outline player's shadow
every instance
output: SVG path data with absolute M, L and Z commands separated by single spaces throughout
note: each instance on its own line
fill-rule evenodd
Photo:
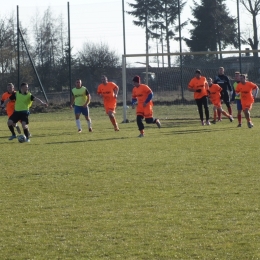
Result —
M 78 143 L 93 142 L 105 141 L 109 141 L 120 140 L 128 139 L 131 137 L 118 137 L 116 138 L 104 138 L 92 140 L 91 139 L 87 140 L 75 140 L 71 141 L 73 140 L 69 141 L 67 140 L 63 142 L 62 141 L 58 142 L 50 142 L 44 144 L 62 144 L 67 143 L 65 144 L 69 143 L 67 144 L 72 143 Z

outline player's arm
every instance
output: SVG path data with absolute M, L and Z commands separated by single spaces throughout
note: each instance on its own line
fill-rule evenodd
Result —
M 31 101 L 37 100 L 38 101 L 43 105 L 47 107 L 49 105 L 45 102 L 44 102 L 40 99 L 32 95 L 31 97 Z
M 70 108 L 71 110 L 75 101 L 75 97 L 73 93 L 72 94 L 70 106 Z
M 147 97 L 143 104 L 143 106 L 144 108 L 147 104 L 148 103 L 152 100 L 153 96 L 153 92 L 150 92 Z
M 116 98 L 117 98 L 119 90 L 119 88 L 116 84 L 114 89 L 113 90 L 115 99 Z
M 255 100 L 258 94 L 259 90 L 259 89 L 257 85 L 255 85 L 256 87 L 254 90 L 254 95 L 253 93 L 254 98 Z

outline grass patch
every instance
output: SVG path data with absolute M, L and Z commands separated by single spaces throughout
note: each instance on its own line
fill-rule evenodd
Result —
M 120 132 L 114 132 L 111 123 L 101 108 L 91 108 L 94 133 L 87 132 L 87 125 L 82 118 L 83 132 L 78 135 L 72 111 L 66 110 L 54 113 L 34 114 L 30 116 L 31 143 L 20 144 L 17 140 L 8 141 L 9 132 L 6 125 L 6 117 L 0 117 L 0 135 L 2 170 L 0 176 L 1 189 L 0 193 L 1 219 L 0 254 L 2 259 L 256 259 L 260 258 L 259 174 L 260 170 L 258 155 L 259 145 L 260 118 L 253 118 L 254 128 L 248 129 L 244 121 L 243 128 L 236 128 L 236 122 L 231 123 L 226 119 L 215 125 L 201 127 L 199 123 L 196 108 L 192 106 L 183 109 L 163 106 L 155 108 L 155 113 L 162 118 L 162 129 L 157 129 L 155 125 L 146 125 L 146 138 L 137 138 L 138 134 L 136 123 L 120 124 Z M 135 120 L 134 111 L 129 111 L 129 120 Z M 118 114 L 118 122 L 122 111 L 119 107 Z M 186 118 L 192 119 L 181 119 L 181 113 Z M 175 116 L 175 120 L 165 119 Z

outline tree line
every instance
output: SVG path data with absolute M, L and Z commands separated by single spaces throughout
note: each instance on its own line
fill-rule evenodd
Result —
M 171 41 L 185 41 L 191 51 L 217 51 L 223 50 L 228 46 L 238 47 L 237 17 L 231 16 L 225 0 L 203 0 L 199 2 L 193 0 L 193 7 L 191 7 L 191 19 L 180 23 L 180 17 L 187 2 L 183 0 L 137 0 L 127 5 L 131 9 L 125 13 L 132 16 L 134 25 L 145 29 L 146 49 L 148 54 L 150 41 L 158 40 L 161 44 L 166 43 L 166 52 L 170 52 Z M 36 13 L 33 19 L 31 32 L 20 24 L 20 28 L 43 85 L 47 92 L 67 90 L 69 85 L 69 48 L 67 34 L 67 27 L 62 15 L 54 16 L 50 6 L 42 14 Z M 71 56 L 71 65 L 73 78 L 78 77 L 88 81 L 90 86 L 95 86 L 96 82 L 100 82 L 100 75 L 106 73 L 112 78 L 121 78 L 121 61 L 119 56 L 104 43 L 96 44 L 89 42 L 83 44 L 81 50 Z M 10 17 L 0 17 L 0 68 L 1 90 L 5 90 L 7 82 L 17 83 L 17 44 L 16 17 L 10 14 Z M 242 43 L 248 43 L 254 51 L 258 49 L 258 27 L 257 19 L 260 9 L 260 0 L 240 0 L 244 10 L 251 14 L 252 20 L 252 28 L 251 37 L 241 36 Z M 20 82 L 27 81 L 37 90 L 38 84 L 23 42 L 20 42 Z M 180 39 L 178 32 L 190 23 L 194 27 L 189 30 L 189 35 Z M 167 63 L 170 68 L 172 63 L 169 55 Z M 258 53 L 254 53 L 254 57 L 258 58 Z M 190 62 L 187 57 L 183 62 Z

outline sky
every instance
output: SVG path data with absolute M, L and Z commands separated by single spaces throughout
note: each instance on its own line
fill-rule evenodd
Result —
M 132 10 L 127 3 L 131 2 L 134 3 L 134 0 L 69 0 L 71 1 L 61 0 L 44 1 L 40 0 L 9 0 L 3 5 L 1 5 L 0 14 L 1 18 L 8 16 L 13 12 L 16 18 L 17 4 L 19 7 L 19 15 L 22 25 L 32 32 L 33 17 L 35 17 L 38 11 L 41 15 L 49 6 L 56 17 L 62 14 L 65 23 L 67 26 L 67 6 L 69 1 L 70 9 L 71 43 L 74 52 L 80 51 L 84 43 L 103 43 L 108 45 L 110 50 L 114 51 L 120 56 L 124 53 L 122 1 L 124 1 L 124 7 L 126 12 Z M 145 30 L 134 25 L 132 16 L 125 14 L 125 44 L 126 54 L 145 54 Z M 241 32 L 249 28 L 251 20 L 250 16 L 243 8 L 240 3 L 240 20 Z M 181 17 L 182 22 L 191 17 L 190 16 L 193 0 L 186 0 L 187 3 Z M 237 0 L 227 0 L 226 3 L 232 16 L 237 16 Z M 179 52 L 179 43 L 172 41 L 171 46 L 171 52 Z M 157 44 L 150 42 L 150 53 L 157 53 Z M 188 29 L 193 27 L 188 26 L 188 28 L 182 31 L 182 36 L 187 36 Z M 188 51 L 188 49 L 183 42 L 183 51 Z M 160 45 L 159 50 L 162 49 Z

